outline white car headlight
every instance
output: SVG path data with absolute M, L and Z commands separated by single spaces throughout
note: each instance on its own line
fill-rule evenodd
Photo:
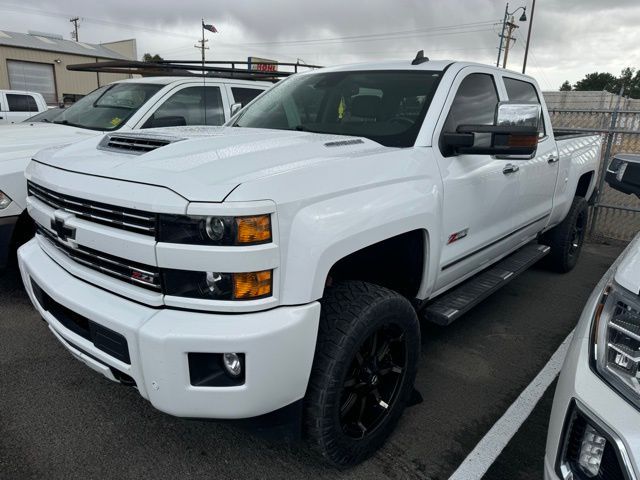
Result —
M 640 409 L 640 296 L 629 291 L 612 281 L 605 289 L 594 317 L 593 332 L 594 360 L 597 371 L 613 388 L 635 405 Z
M 8 207 L 12 202 L 11 198 L 7 195 L 4 192 L 0 191 L 0 210 L 2 210 Z

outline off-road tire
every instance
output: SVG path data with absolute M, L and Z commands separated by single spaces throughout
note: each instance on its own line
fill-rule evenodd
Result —
M 586 200 L 582 197 L 576 196 L 566 217 L 561 223 L 543 235 L 540 242 L 549 246 L 551 250 L 547 258 L 547 263 L 551 269 L 561 273 L 566 273 L 572 270 L 577 263 L 581 251 L 585 236 L 588 222 L 588 205 Z
M 361 281 L 346 281 L 328 288 L 321 302 L 322 307 L 318 337 L 310 380 L 305 399 L 304 415 L 306 435 L 309 441 L 329 462 L 338 467 L 352 466 L 366 459 L 381 447 L 398 422 L 412 393 L 420 350 L 420 327 L 416 313 L 409 301 L 394 291 Z M 353 367 L 363 348 L 368 348 L 367 339 L 371 338 L 373 346 L 380 335 L 390 329 L 404 332 L 394 342 L 402 342 L 406 368 L 402 369 L 404 377 L 396 381 L 395 396 L 375 428 L 361 438 L 353 439 L 343 428 L 340 411 L 346 390 L 347 375 L 353 375 Z M 379 397 L 375 397 L 373 402 L 379 402 Z M 370 358 L 379 358 L 377 353 Z

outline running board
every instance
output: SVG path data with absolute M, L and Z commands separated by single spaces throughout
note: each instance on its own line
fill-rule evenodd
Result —
M 550 247 L 544 245 L 530 244 L 517 251 L 486 270 L 464 282 L 436 299 L 427 305 L 423 311 L 423 317 L 429 321 L 444 326 L 448 325 L 512 280 L 549 253 Z

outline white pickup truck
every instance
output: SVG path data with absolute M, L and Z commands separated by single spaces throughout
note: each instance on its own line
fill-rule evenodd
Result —
M 180 417 L 234 419 L 255 417 L 272 412 L 300 412 L 307 437 L 329 461 L 341 466 L 357 464 L 381 446 L 396 424 L 412 395 L 421 343 L 419 317 L 446 325 L 543 256 L 559 271 L 569 271 L 578 260 L 587 221 L 587 200 L 594 190 L 600 147 L 599 136 L 585 136 L 556 140 L 538 87 L 531 77 L 478 64 L 428 60 L 419 55 L 413 60 L 334 67 L 291 76 L 257 99 L 224 127 L 170 129 L 109 134 L 64 148 L 41 151 L 27 168 L 29 212 L 39 227 L 36 237 L 19 250 L 19 265 L 28 294 L 56 338 L 79 360 L 111 379 L 133 386 L 158 409 Z
M 0 125 L 6 125 L 19 123 L 39 113 L 46 111 L 48 107 L 42 95 L 38 93 L 32 92 L 12 90 L 0 90 Z
M 14 125 L 0 126 L 0 269 L 4 266 L 17 247 L 33 236 L 33 225 L 26 212 L 26 182 L 24 178 L 24 170 L 35 153 L 44 148 L 73 143 L 91 137 L 100 137 L 107 132 L 125 132 L 162 126 L 189 125 L 223 125 L 239 107 L 248 103 L 260 93 L 272 86 L 271 82 L 223 78 L 208 78 L 204 81 L 196 77 L 148 77 L 118 82 L 97 89 L 57 115 L 53 121 L 41 120 Z M 37 111 L 15 119 L 16 123 L 34 115 Z M 4 105 L 3 94 L 0 90 L 0 105 Z

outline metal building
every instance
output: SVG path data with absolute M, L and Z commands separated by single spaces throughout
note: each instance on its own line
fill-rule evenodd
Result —
M 91 44 L 66 40 L 62 36 L 39 32 L 19 33 L 0 30 L 0 89 L 8 89 L 34 91 L 42 94 L 49 105 L 54 105 L 64 102 L 72 102 L 102 85 L 130 77 L 124 74 L 77 72 L 66 70 L 67 65 L 112 60 L 137 60 L 137 48 L 135 39 L 101 44 Z

